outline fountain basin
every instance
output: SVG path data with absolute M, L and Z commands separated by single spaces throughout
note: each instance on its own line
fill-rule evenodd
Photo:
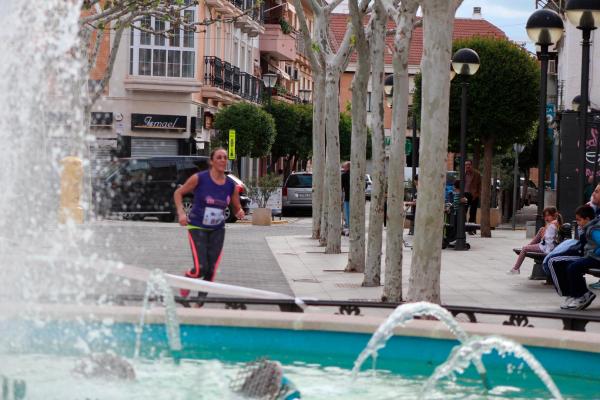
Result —
M 178 309 L 183 349 L 177 356 L 184 360 L 216 360 L 229 366 L 264 356 L 281 361 L 287 369 L 307 365 L 322 372 L 335 367 L 335 375 L 348 386 L 353 363 L 383 319 L 377 317 L 332 315 L 323 313 L 291 313 L 210 309 Z M 10 347 L 0 350 L 0 357 L 19 361 L 17 354 L 46 354 L 67 359 L 80 356 L 83 352 L 81 338 L 85 339 L 89 351 L 97 352 L 109 349 L 130 358 L 133 354 L 136 324 L 141 310 L 136 307 L 37 306 L 36 313 L 47 321 L 41 324 L 19 319 L 23 313 L 16 305 L 0 308 L 0 336 L 12 338 Z M 462 327 L 470 335 L 501 335 L 523 344 L 542 363 L 566 398 L 591 398 L 597 394 L 597 383 L 600 378 L 600 334 L 482 324 L 462 323 Z M 396 329 L 394 336 L 380 352 L 376 367 L 386 375 L 419 381 L 430 375 L 438 364 L 443 363 L 458 342 L 443 324 L 436 321 L 418 320 Z M 543 387 L 526 367 L 519 373 L 506 374 L 508 364 L 512 363 L 517 371 L 521 362 L 511 357 L 504 359 L 493 353 L 482 358 L 495 386 L 520 388 L 521 392 L 506 398 L 531 398 L 549 396 Z M 164 308 L 154 308 L 147 315 L 141 354 L 143 360 L 161 360 L 170 359 L 164 322 Z M 476 375 L 472 366 L 461 383 L 478 391 Z M 224 374 L 231 369 L 223 365 Z

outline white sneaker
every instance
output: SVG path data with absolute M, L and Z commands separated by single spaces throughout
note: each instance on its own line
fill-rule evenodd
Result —
M 596 295 L 592 292 L 588 291 L 582 296 L 573 300 L 573 302 L 569 304 L 570 308 L 577 310 L 582 310 L 588 307 L 591 303 L 596 297 Z
M 564 301 L 560 306 L 561 309 L 568 309 L 572 308 L 570 306 L 574 299 L 576 298 L 572 297 L 566 297 Z

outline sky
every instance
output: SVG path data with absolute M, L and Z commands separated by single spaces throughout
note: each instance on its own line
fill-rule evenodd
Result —
M 495 25 L 505 32 L 509 39 L 519 43 L 525 42 L 527 47 L 531 52 L 535 49 L 534 45 L 529 39 L 525 30 L 526 22 L 528 18 L 535 10 L 535 0 L 464 0 L 461 6 L 457 11 L 456 16 L 469 19 L 472 15 L 474 7 L 481 7 L 483 18 Z M 345 1 L 336 10 L 336 12 L 347 12 L 347 6 Z

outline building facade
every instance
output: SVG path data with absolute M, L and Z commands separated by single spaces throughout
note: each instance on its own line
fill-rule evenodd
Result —
M 178 28 L 170 38 L 132 29 L 122 36 L 119 50 L 107 89 L 102 97 L 94 106 L 91 121 L 91 133 L 97 138 L 92 147 L 92 160 L 103 160 L 115 155 L 119 157 L 136 157 L 140 156 L 206 154 L 214 131 L 212 122 L 219 109 L 235 102 L 244 101 L 260 103 L 262 87 L 259 70 L 259 36 L 264 33 L 262 6 L 257 5 L 255 0 L 207 0 L 181 12 L 190 21 L 212 21 L 195 32 L 188 32 Z M 102 55 L 107 58 L 108 48 L 114 44 L 114 34 L 107 39 L 91 78 L 98 79 L 104 73 Z M 138 23 L 159 31 L 170 28 L 168 24 L 153 17 L 147 17 Z

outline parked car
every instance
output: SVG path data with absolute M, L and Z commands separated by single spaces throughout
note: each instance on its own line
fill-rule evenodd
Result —
M 287 215 L 293 210 L 307 210 L 312 209 L 312 173 L 308 172 L 292 172 L 287 178 L 282 188 L 282 214 Z
M 365 177 L 366 183 L 365 193 L 365 197 L 368 201 L 369 200 L 371 199 L 372 189 L 372 180 L 370 175 L 366 173 Z
M 173 199 L 173 193 L 176 188 L 182 185 L 192 174 L 208 169 L 208 157 L 200 156 L 161 156 L 144 158 L 124 158 L 117 161 L 103 180 L 98 192 L 101 206 L 100 213 L 104 215 L 117 214 L 136 219 L 148 216 L 157 216 L 161 221 L 170 222 L 176 219 L 176 211 Z M 242 207 L 245 212 L 249 211 L 250 200 L 247 195 L 247 189 L 243 182 L 232 174 L 227 174 L 236 182 Z M 183 205 L 186 213 L 190 211 L 193 203 L 193 194 L 190 193 L 183 198 Z M 236 218 L 230 207 L 225 212 L 226 222 L 235 222 Z

